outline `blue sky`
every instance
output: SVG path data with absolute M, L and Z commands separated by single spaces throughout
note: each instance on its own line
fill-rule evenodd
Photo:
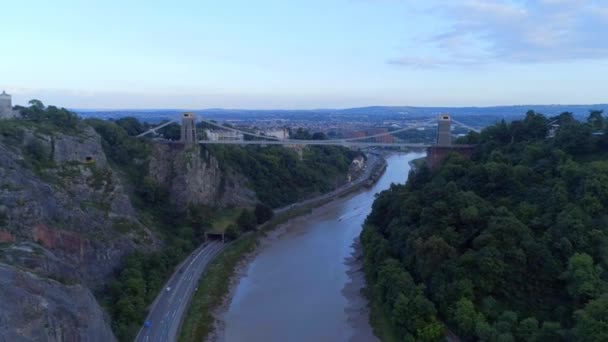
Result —
M 373 105 L 476 106 L 521 104 L 583 104 L 608 102 L 608 1 L 578 0 L 461 0 L 294 0 L 104 1 L 21 1 L 2 3 L 2 46 L 0 50 L 0 88 L 13 94 L 15 103 L 22 104 L 31 98 L 38 98 L 46 103 L 75 108 L 336 108 Z

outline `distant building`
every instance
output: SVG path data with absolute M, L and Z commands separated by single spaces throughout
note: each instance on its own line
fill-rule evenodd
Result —
M 445 114 L 439 116 L 438 120 L 437 135 L 437 139 L 436 144 L 440 146 L 449 146 L 452 144 L 451 127 L 451 119 L 449 115 Z
M 289 138 L 289 131 L 285 128 L 281 128 L 283 129 L 271 129 L 263 132 L 263 136 L 264 135 L 271 137 L 274 137 L 279 139 L 284 140 Z
M 0 119 L 7 119 L 14 118 L 18 116 L 18 112 L 14 110 L 13 109 L 12 104 L 12 100 L 11 95 L 7 94 L 4 90 L 0 95 Z
M 353 138 L 362 138 L 366 136 L 365 132 L 361 131 L 357 131 L 353 132 L 349 132 L 345 133 L 344 137 L 348 139 Z
M 241 133 L 233 131 L 217 130 L 212 130 L 206 129 L 205 132 L 206 135 L 208 140 L 213 141 L 240 141 L 244 140 L 244 135 Z

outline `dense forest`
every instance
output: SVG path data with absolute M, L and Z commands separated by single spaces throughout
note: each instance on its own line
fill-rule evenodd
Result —
M 304 148 L 301 161 L 295 151 L 279 146 L 272 146 L 260 147 L 254 146 L 238 147 L 228 145 L 209 147 L 213 155 L 219 160 L 222 167 L 229 167 L 248 177 L 252 187 L 261 201 L 272 207 L 278 207 L 293 203 L 309 196 L 329 191 L 346 181 L 346 175 L 352 159 L 361 153 L 336 146 L 316 146 Z
M 608 185 L 608 121 L 600 111 L 592 111 L 586 122 L 578 122 L 569 112 L 551 118 L 529 111 L 523 120 L 499 123 L 461 139 L 462 143 L 478 144 L 471 160 L 453 154 L 436 171 L 423 167 L 411 173 L 406 185 L 393 185 L 378 196 L 361 235 L 368 288 L 373 310 L 372 320 L 384 339 L 404 341 L 439 341 L 449 329 L 464 341 L 608 341 Z

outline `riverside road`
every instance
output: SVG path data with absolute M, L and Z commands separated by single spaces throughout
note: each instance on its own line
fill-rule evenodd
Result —
M 150 323 L 150 327 L 143 327 L 134 341 L 141 342 L 163 342 L 176 340 L 181 321 L 187 307 L 196 289 L 200 277 L 207 266 L 213 259 L 225 246 L 219 242 L 211 242 L 205 244 L 200 247 L 185 260 L 167 283 L 153 304 L 149 314 L 146 319 Z

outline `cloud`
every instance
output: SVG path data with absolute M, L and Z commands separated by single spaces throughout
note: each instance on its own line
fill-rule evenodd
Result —
M 608 59 L 608 7 L 593 0 L 465 0 L 459 1 L 437 0 L 424 13 L 447 25 L 447 29 L 431 36 L 423 38 L 424 44 L 433 48 L 443 57 L 440 61 L 423 56 L 405 56 L 389 60 L 390 64 L 432 67 L 455 65 L 470 65 L 494 62 L 521 63 L 543 63 L 598 59 Z
M 392 59 L 388 60 L 388 64 L 403 66 L 408 66 L 413 67 L 419 69 L 429 69 L 433 68 L 449 66 L 454 65 L 469 66 L 473 66 L 479 63 L 477 59 L 447 59 L 428 57 L 402 57 L 400 58 Z

